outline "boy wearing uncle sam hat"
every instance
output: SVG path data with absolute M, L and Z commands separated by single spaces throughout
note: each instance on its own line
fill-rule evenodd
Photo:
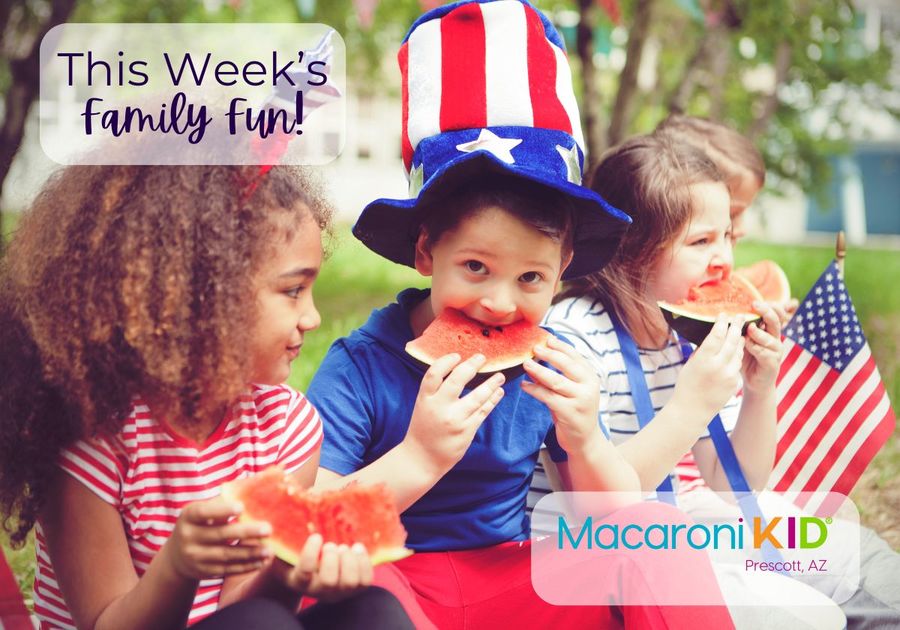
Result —
M 491 625 L 565 623 L 596 625 L 612 621 L 608 607 L 554 607 L 539 599 L 531 586 L 528 542 L 529 526 L 524 503 L 540 447 L 545 441 L 570 488 L 578 490 L 639 490 L 637 474 L 602 434 L 597 415 L 599 384 L 587 362 L 570 346 L 554 337 L 535 356 L 558 371 L 528 360 L 525 374 L 506 382 L 499 372 L 468 392 L 463 390 L 485 360 L 480 354 L 461 362 L 460 355 L 445 355 L 426 370 L 403 349 L 445 309 L 453 308 L 488 327 L 503 326 L 523 320 L 537 325 L 545 314 L 560 280 L 594 272 L 608 261 L 630 219 L 580 183 L 584 161 L 578 112 L 562 40 L 545 16 L 522 0 L 453 3 L 425 14 L 413 25 L 401 47 L 403 158 L 409 177 L 410 199 L 379 199 L 367 205 L 353 231 L 374 252 L 432 278 L 431 290 L 403 290 L 395 303 L 374 312 L 361 328 L 333 344 L 310 386 L 309 395 L 326 425 L 318 483 L 381 482 L 392 488 L 415 555 L 380 570 L 376 580 L 400 597 L 417 626 Z M 625 618 L 646 620 L 648 614 L 676 626 L 685 613 L 633 608 Z M 729 624 L 727 611 L 700 612 L 717 627 Z

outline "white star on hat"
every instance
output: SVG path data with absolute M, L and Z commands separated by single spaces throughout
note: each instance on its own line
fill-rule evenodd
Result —
M 413 166 L 408 175 L 409 189 L 409 198 L 415 198 L 423 186 L 423 164 L 419 164 L 418 166 Z
M 576 144 L 571 149 L 567 149 L 560 145 L 556 145 L 556 149 L 566 165 L 567 173 L 567 180 L 572 183 L 577 184 L 581 184 L 582 179 L 580 163 Z
M 514 164 L 515 160 L 511 154 L 511 150 L 522 143 L 522 139 L 500 138 L 488 129 L 482 129 L 477 139 L 473 141 L 455 146 L 459 151 L 467 153 L 483 150 L 492 154 L 507 164 Z

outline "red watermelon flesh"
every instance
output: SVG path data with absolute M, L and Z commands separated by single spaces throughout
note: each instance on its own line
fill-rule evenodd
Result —
M 742 278 L 733 275 L 731 278 L 689 289 L 688 297 L 674 304 L 679 307 L 688 308 L 696 315 L 715 317 L 720 313 L 733 314 L 751 314 L 755 312 L 752 305 L 754 301 L 762 299 L 758 291 L 748 282 Z
M 321 534 L 325 542 L 350 545 L 359 542 L 367 548 L 373 565 L 400 559 L 413 553 L 404 547 L 406 532 L 400 520 L 391 492 L 383 484 L 368 486 L 352 483 L 339 490 L 316 491 L 303 489 L 292 482 L 277 465 L 257 475 L 227 484 L 222 488 L 222 493 L 227 499 L 240 501 L 244 506 L 241 521 L 266 521 L 272 526 L 272 534 L 266 542 L 278 557 L 292 564 L 296 564 L 307 538 L 314 533 Z
M 434 363 L 439 357 L 456 352 L 465 360 L 478 352 L 488 359 L 478 372 L 484 373 L 495 372 L 518 366 L 533 356 L 533 347 L 545 342 L 549 335 L 548 331 L 522 320 L 505 326 L 490 326 L 472 319 L 455 309 L 447 309 L 425 329 L 421 336 L 406 344 L 406 352 L 427 365 Z
M 759 292 L 765 301 L 776 303 L 783 303 L 790 300 L 791 294 L 790 284 L 786 275 L 779 265 L 771 260 L 762 260 L 748 266 L 736 269 L 734 274 L 748 280 Z
M 746 333 L 747 326 L 752 321 L 758 321 L 761 317 L 753 311 L 752 302 L 763 299 L 758 291 L 747 281 L 738 276 L 733 276 L 729 279 L 692 288 L 686 298 L 675 303 L 659 302 L 658 304 L 667 322 L 684 338 L 696 344 L 701 344 L 713 327 L 716 318 L 720 313 L 743 316 L 742 333 Z

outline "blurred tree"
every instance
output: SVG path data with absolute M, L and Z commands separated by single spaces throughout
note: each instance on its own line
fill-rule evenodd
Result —
M 605 148 L 632 134 L 649 131 L 672 110 L 721 120 L 748 134 L 762 150 L 774 180 L 793 180 L 806 191 L 824 195 L 830 172 L 827 158 L 849 148 L 850 129 L 863 111 L 886 111 L 900 117 L 895 101 L 890 102 L 892 55 L 889 35 L 875 38 L 852 0 L 578 0 L 532 0 L 558 22 L 561 15 L 574 15 L 571 58 L 581 99 L 589 157 L 595 161 Z M 0 153 L 0 187 L 21 140 L 25 114 L 36 95 L 38 46 L 42 35 L 54 24 L 64 21 L 78 1 L 72 20 L 84 22 L 234 22 L 321 22 L 335 27 L 346 42 L 348 82 L 359 96 L 398 92 L 396 53 L 404 33 L 425 7 L 440 3 L 436 0 L 367 0 L 365 8 L 355 0 L 8 0 L 0 3 L 0 24 L 5 24 L 0 62 L 0 87 L 6 94 Z M 368 26 L 360 17 L 359 8 L 369 10 L 374 1 L 374 19 Z
M 594 141 L 589 147 L 593 160 L 605 149 L 634 133 L 649 132 L 668 112 L 679 111 L 720 120 L 747 134 L 761 148 L 774 181 L 791 180 L 811 194 L 824 196 L 830 176 L 829 157 L 849 149 L 851 139 L 859 135 L 859 116 L 865 112 L 888 112 L 900 118 L 891 73 L 893 54 L 890 43 L 897 32 L 878 37 L 878 29 L 866 28 L 866 15 L 850 0 L 770 0 L 761 3 L 748 0 L 620 0 L 625 30 L 618 32 L 626 41 L 607 55 L 598 55 L 591 43 L 579 41 L 577 48 L 585 100 L 586 136 Z M 547 10 L 578 10 L 582 22 L 593 25 L 607 18 L 595 11 L 596 0 L 558 0 L 539 3 Z M 604 94 L 589 92 L 592 84 L 610 87 Z M 610 120 L 604 130 L 591 127 L 602 119 Z
M 70 20 L 77 22 L 160 22 L 201 21 L 205 15 L 204 4 L 198 0 L 131 0 L 127 2 L 105 2 L 97 0 L 4 0 L 0 4 L 0 21 L 2 37 L 0 45 L 0 90 L 4 95 L 3 118 L 0 124 L 0 196 L 7 175 L 23 139 L 28 114 L 39 92 L 40 46 L 42 37 L 54 27 Z M 5 246 L 3 236 L 3 213 L 0 207 L 0 256 Z
M 3 67 L 0 86 L 4 94 L 3 105 L 3 119 L 0 125 L 0 195 L 2 195 L 3 183 L 23 138 L 27 116 L 39 88 L 40 44 L 44 35 L 55 26 L 66 21 L 72 12 L 76 0 L 54 0 L 46 2 L 28 2 L 22 0 L 15 2 L 0 2 L 0 22 L 2 26 L 2 44 L 0 48 L 0 63 Z M 2 211 L 0 211 L 0 256 L 5 248 Z
M 333 26 L 342 34 L 347 46 L 347 71 L 351 84 L 364 95 L 383 91 L 385 62 L 391 59 L 406 29 L 421 11 L 420 0 L 387 0 L 377 4 L 373 24 L 367 28 L 361 23 L 353 0 L 144 0 L 0 0 L 0 31 L 2 38 L 0 49 L 0 90 L 4 95 L 3 119 L 0 125 L 0 193 L 12 162 L 21 145 L 27 116 L 39 91 L 39 50 L 41 39 L 53 27 L 70 19 L 75 22 L 152 22 L 320 22 Z M 0 234 L 2 234 L 3 214 L 0 207 Z M 0 237 L 0 254 L 4 242 Z
M 318 0 L 312 20 L 331 25 L 341 33 L 347 47 L 347 65 L 348 83 L 363 95 L 395 91 L 399 85 L 399 81 L 386 81 L 386 73 L 399 74 L 396 63 L 396 55 L 403 37 L 411 24 L 423 11 L 419 0 L 380 0 L 375 8 L 371 27 L 367 27 L 362 23 L 354 0 Z

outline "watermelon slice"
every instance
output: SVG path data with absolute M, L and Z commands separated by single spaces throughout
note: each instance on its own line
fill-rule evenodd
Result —
M 350 545 L 359 542 L 366 547 L 373 565 L 397 560 L 411 555 L 412 551 L 404 547 L 406 532 L 400 521 L 391 492 L 383 484 L 368 486 L 352 483 L 339 490 L 327 491 L 306 490 L 291 482 L 280 466 L 273 466 L 254 476 L 226 484 L 222 487 L 222 494 L 226 499 L 239 501 L 245 506 L 240 521 L 266 521 L 272 526 L 272 534 L 266 542 L 277 557 L 291 564 L 297 564 L 302 549 L 309 536 L 314 533 L 321 534 L 325 542 Z
M 438 358 L 454 352 L 460 354 L 463 361 L 479 352 L 487 358 L 485 364 L 479 369 L 479 373 L 490 373 L 506 370 L 520 365 L 533 356 L 533 349 L 537 344 L 545 343 L 550 334 L 544 329 L 523 320 L 504 326 L 489 326 L 472 319 L 455 309 L 447 309 L 432 321 L 421 336 L 406 344 L 406 352 L 426 365 L 432 365 Z
M 771 260 L 761 260 L 749 266 L 736 269 L 733 274 L 749 281 L 760 293 L 765 301 L 777 304 L 787 302 L 791 297 L 791 289 L 787 276 L 779 265 Z
M 707 337 L 719 313 L 743 316 L 742 334 L 746 334 L 746 329 L 749 323 L 760 320 L 760 315 L 753 310 L 752 302 L 763 299 L 759 292 L 750 282 L 739 276 L 732 275 L 729 279 L 692 288 L 686 298 L 675 303 L 660 301 L 658 304 L 666 320 L 681 336 L 698 345 Z

